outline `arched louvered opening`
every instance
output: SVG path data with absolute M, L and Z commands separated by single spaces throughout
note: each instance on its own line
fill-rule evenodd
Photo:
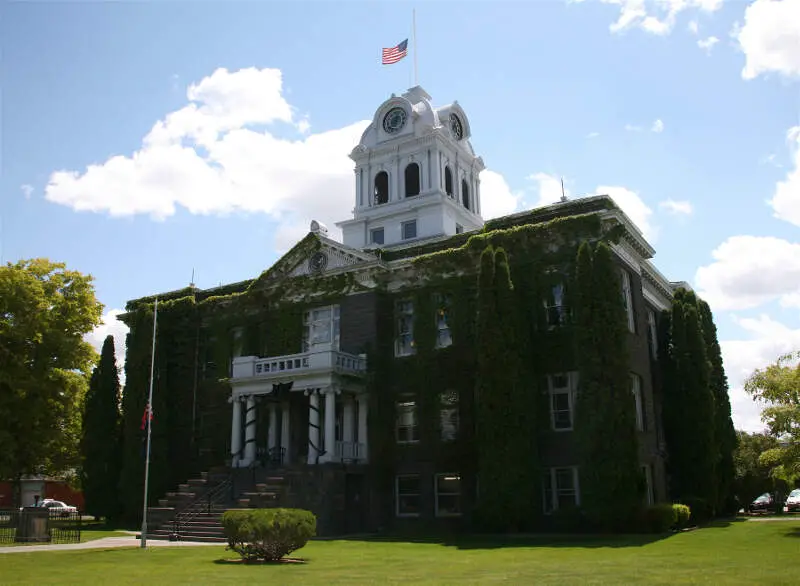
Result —
M 465 208 L 470 209 L 469 189 L 466 180 L 462 180 L 461 184 L 461 188 L 462 202 Z
M 374 205 L 387 204 L 389 200 L 389 179 L 387 171 L 381 171 L 375 176 L 374 185 Z
M 416 163 L 410 163 L 405 169 L 405 196 L 410 197 L 419 195 L 420 191 L 420 166 Z
M 453 181 L 452 172 L 449 166 L 445 166 L 445 191 L 448 196 L 453 197 Z

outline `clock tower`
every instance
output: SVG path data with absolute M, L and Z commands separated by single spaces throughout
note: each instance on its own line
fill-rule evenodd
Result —
M 452 235 L 482 227 L 479 174 L 485 168 L 482 159 L 475 154 L 469 141 L 471 135 L 468 117 L 457 102 L 437 108 L 431 104 L 431 97 L 417 85 L 400 96 L 393 95 L 378 108 L 371 122 L 350 155 L 355 163 L 355 205 L 353 218 L 336 224 L 342 229 L 344 244 L 355 248 L 385 248 L 414 243 L 426 239 Z

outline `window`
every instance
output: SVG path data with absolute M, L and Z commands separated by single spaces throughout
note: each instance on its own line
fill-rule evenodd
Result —
M 546 311 L 546 316 L 548 328 L 555 328 L 566 324 L 568 320 L 568 310 L 564 302 L 564 287 L 561 282 L 551 287 L 551 293 L 549 298 L 545 300 L 544 304 Z
M 630 277 L 629 272 L 621 268 L 623 301 L 626 313 L 628 329 L 632 332 L 635 332 L 635 326 L 632 296 Z
M 441 440 L 444 442 L 454 441 L 457 439 L 459 426 L 459 401 L 458 392 L 454 390 L 447 390 L 442 393 L 440 400 L 440 412 Z
M 417 237 L 417 227 L 416 220 L 412 220 L 410 221 L 404 222 L 401 224 L 402 238 L 405 240 L 412 239 Z
M 452 345 L 452 338 L 449 325 L 450 307 L 451 304 L 449 295 L 435 294 L 436 316 L 436 323 L 437 333 L 436 348 L 444 348 Z
M 395 356 L 406 356 L 414 353 L 413 329 L 413 319 L 414 317 L 413 302 L 409 300 L 406 300 L 397 302 L 396 309 L 396 315 L 397 333 L 395 347 Z
M 371 244 L 375 244 L 382 245 L 384 244 L 384 228 L 380 227 L 382 228 L 377 228 L 370 230 L 370 240 Z
M 407 400 L 403 400 L 396 403 L 396 439 L 397 443 L 414 443 L 419 441 L 418 430 L 416 402 L 410 398 Z
M 547 376 L 549 399 L 550 397 L 550 405 L 551 425 L 553 430 L 558 431 L 568 431 L 573 429 L 574 405 L 574 394 L 577 378 L 577 373 L 554 374 Z
M 387 171 L 381 171 L 375 176 L 374 185 L 374 205 L 387 204 L 389 200 L 389 179 Z
M 639 375 L 631 373 L 631 387 L 635 405 L 635 409 L 636 427 L 638 431 L 646 431 L 644 412 L 644 407 L 642 395 L 642 385 L 641 378 Z
M 455 232 L 456 234 L 460 234 L 464 232 L 464 230 L 463 226 L 457 223 L 456 222 L 455 228 Z
M 457 516 L 461 514 L 460 498 L 461 494 L 461 477 L 457 474 L 435 474 L 435 502 L 436 516 Z
M 307 352 L 314 346 L 318 344 L 332 344 L 334 349 L 338 349 L 340 332 L 340 310 L 338 305 L 335 305 L 311 310 L 305 313 L 304 320 L 303 352 Z
M 642 473 L 644 477 L 645 483 L 645 488 L 644 503 L 647 505 L 651 505 L 655 502 L 653 489 L 652 474 L 652 467 L 650 464 L 642 465 Z
M 396 477 L 396 515 L 399 517 L 415 517 L 420 515 L 420 479 L 419 475 L 400 475 Z
M 231 354 L 232 358 L 240 357 L 243 355 L 244 345 L 244 327 L 237 327 L 232 330 L 231 335 L 231 339 L 232 343 L 231 348 Z
M 577 467 L 560 467 L 547 469 L 543 475 L 543 497 L 544 513 L 548 514 L 560 509 L 568 509 L 580 505 L 578 478 L 578 471 Z
M 651 354 L 652 358 L 656 359 L 658 354 L 658 338 L 655 311 L 648 309 L 648 330 Z
M 405 167 L 405 193 L 406 197 L 418 196 L 420 192 L 420 166 L 416 163 L 411 163 Z
M 462 203 L 465 208 L 469 210 L 470 209 L 470 205 L 469 190 L 468 186 L 467 181 L 462 179 L 461 183 L 461 187 Z
M 445 166 L 445 170 L 444 174 L 445 180 L 445 191 L 448 196 L 453 197 L 453 179 L 452 172 L 449 166 Z

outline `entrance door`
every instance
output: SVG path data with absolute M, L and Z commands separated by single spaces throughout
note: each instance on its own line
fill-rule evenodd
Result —
M 347 533 L 351 534 L 362 533 L 364 529 L 367 507 L 368 505 L 365 488 L 366 483 L 364 474 L 347 474 L 345 478 L 345 528 Z

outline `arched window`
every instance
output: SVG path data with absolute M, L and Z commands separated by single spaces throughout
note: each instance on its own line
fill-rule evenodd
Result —
M 410 163 L 405 169 L 405 193 L 406 197 L 418 196 L 420 192 L 420 169 L 418 163 Z
M 445 191 L 448 196 L 453 196 L 453 180 L 452 173 L 449 166 L 445 166 Z
M 462 198 L 462 202 L 465 208 L 470 209 L 469 190 L 466 180 L 462 180 L 461 185 Z
M 381 171 L 375 176 L 374 185 L 374 204 L 376 205 L 389 203 L 389 179 L 387 171 Z

